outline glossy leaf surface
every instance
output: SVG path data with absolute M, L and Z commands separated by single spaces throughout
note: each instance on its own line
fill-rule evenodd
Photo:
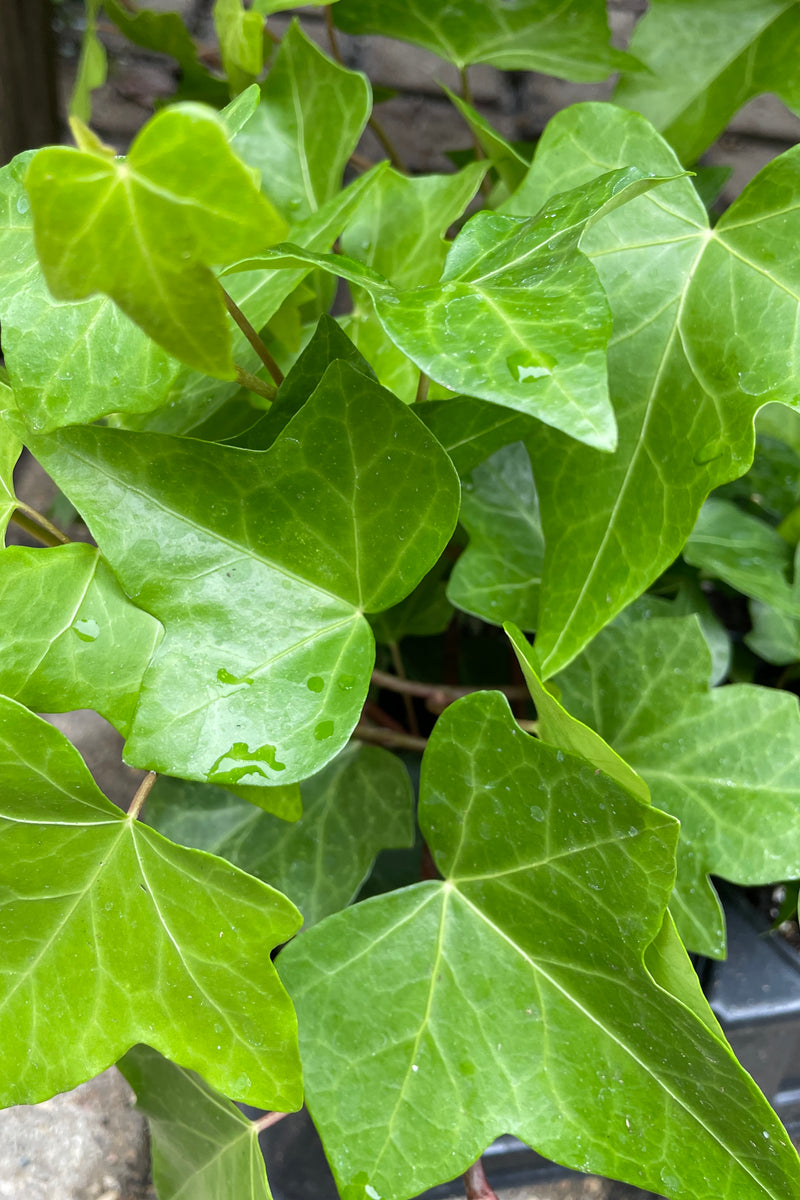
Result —
M 676 890 L 670 905 L 687 948 L 715 957 L 725 956 L 724 920 L 708 874 L 746 885 L 774 882 L 800 875 L 800 715 L 796 697 L 781 691 L 742 684 L 709 690 L 710 654 L 695 617 L 642 621 L 605 629 L 558 680 L 564 702 L 571 713 L 594 728 L 648 783 L 653 803 L 681 820 Z
M 529 737 L 516 726 L 502 697 L 484 693 L 455 703 L 441 716 L 426 751 L 421 788 L 420 824 L 445 881 L 425 883 L 361 903 L 303 934 L 281 954 L 280 970 L 298 1010 L 307 1098 L 344 1198 L 402 1200 L 464 1171 L 497 1134 L 515 1133 L 550 1158 L 658 1190 L 673 1199 L 791 1197 L 800 1168 L 784 1130 L 717 1032 L 654 981 L 643 958 L 661 930 L 672 883 L 677 826 L 670 818 L 636 800 L 585 762 Z M 341 1105 L 341 1061 L 349 1062 L 350 1103 Z M 443 1110 L 448 1113 L 447 1138 L 440 1137 Z
M 238 154 L 261 173 L 263 190 L 282 215 L 293 225 L 318 211 L 340 188 L 344 169 L 371 112 L 371 88 L 365 76 L 336 64 L 305 36 L 298 23 L 293 21 L 285 35 L 263 88 L 261 104 L 233 143 Z
M 63 424 L 90 421 L 121 408 L 130 412 L 150 411 L 162 402 L 177 364 L 110 300 L 101 296 L 74 304 L 55 300 L 49 291 L 36 256 L 30 203 L 22 182 L 33 153 L 28 151 L 0 170 L 0 314 L 5 362 L 14 387 L 16 401 L 31 429 L 47 432 Z
M 783 217 L 764 208 L 760 253 L 745 263 L 723 230 L 709 230 L 706 213 L 688 179 L 676 179 L 610 216 L 587 232 L 580 244 L 599 270 L 614 315 L 614 335 L 609 348 L 609 385 L 619 427 L 619 446 L 614 456 L 601 456 L 546 429 L 529 443 L 540 501 L 546 546 L 538 653 L 547 675 L 565 665 L 604 624 L 647 587 L 679 552 L 710 489 L 744 472 L 753 457 L 753 414 L 767 398 L 791 399 L 797 387 L 792 364 L 799 306 L 783 274 L 774 275 L 770 262 L 800 230 L 794 201 L 785 189 Z M 550 192 L 596 178 L 598 171 L 632 161 L 664 175 L 678 168 L 673 153 L 643 118 L 606 105 L 576 105 L 552 121 L 540 143 L 530 175 L 508 206 L 511 212 L 534 211 Z M 731 223 L 766 199 L 758 176 L 725 216 Z M 743 368 L 759 370 L 758 396 L 739 389 L 736 379 Z M 756 335 L 767 309 L 772 317 L 768 350 Z M 796 171 L 794 151 L 772 164 L 777 174 Z M 713 307 L 698 320 L 700 296 Z
M 795 66 L 800 49 L 800 8 L 795 0 L 690 0 L 652 0 L 649 10 L 636 27 L 629 48 L 649 70 L 623 77 L 616 91 L 614 100 L 648 117 L 674 147 L 683 161 L 691 164 L 721 134 L 738 109 L 755 96 L 774 91 L 790 108 L 800 112 L 800 93 Z
M 308 777 L 330 760 L 349 738 L 364 701 L 373 660 L 372 636 L 363 613 L 390 607 L 409 593 L 438 558 L 456 522 L 459 488 L 453 467 L 423 425 L 399 401 L 345 363 L 333 363 L 311 399 L 264 454 L 183 439 L 91 427 L 66 430 L 36 442 L 37 455 L 84 516 L 127 594 L 165 625 L 165 637 L 148 671 L 126 751 L 126 760 L 164 773 L 221 784 L 286 784 Z
M 458 396 L 448 400 L 423 402 L 416 405 L 414 411 L 424 422 L 447 452 L 454 465 L 461 475 L 467 474 L 502 447 L 524 438 L 539 428 L 532 417 L 468 396 Z
M 8 522 L 16 506 L 16 500 L 13 483 L 14 469 L 22 449 L 22 444 L 4 416 L 6 404 L 13 404 L 13 395 L 0 373 L 0 548 L 4 543 L 4 537 Z
M 686 561 L 700 568 L 711 577 L 722 580 L 743 594 L 778 608 L 789 615 L 800 616 L 800 602 L 790 582 L 793 563 L 792 548 L 773 527 L 757 517 L 742 511 L 735 504 L 712 496 L 704 505 L 683 552 Z
M 293 935 L 300 916 L 285 897 L 213 856 L 179 847 L 121 813 L 97 788 L 77 752 L 56 729 L 11 700 L 0 698 L 0 813 L 5 847 L 0 914 L 4 948 L 0 1001 L 3 1035 L 0 1045 L 4 1104 L 34 1103 L 94 1076 L 143 1038 L 174 1060 L 196 1069 L 227 1095 L 264 1107 L 298 1108 L 301 1097 L 294 1014 L 270 960 L 270 949 Z
M 411 42 L 434 52 L 461 67 L 482 61 L 507 70 L 532 70 L 582 82 L 604 79 L 611 71 L 630 61 L 626 56 L 610 47 L 605 5 L 599 0 L 569 0 L 558 9 L 559 20 L 554 22 L 552 5 L 543 0 L 520 0 L 512 5 L 499 0 L 461 0 L 457 3 L 434 0 L 340 0 L 332 12 L 337 26 L 348 33 L 374 33 Z
M 159 780 L 148 801 L 147 819 L 163 834 L 175 842 L 213 852 L 286 894 L 302 912 L 305 929 L 350 904 L 365 880 L 380 849 L 410 847 L 414 840 L 414 797 L 408 773 L 398 758 L 377 746 L 350 746 L 321 772 L 301 785 L 303 814 L 293 825 L 282 822 L 214 787 L 167 779 Z
M 375 271 L 343 255 L 308 255 L 287 243 L 259 259 L 245 260 L 231 269 L 236 271 L 312 262 L 369 291 L 380 321 L 396 345 L 435 381 L 452 390 L 515 408 L 603 450 L 613 449 L 617 436 L 606 381 L 606 348 L 611 331 L 607 300 L 594 270 L 577 248 L 584 229 L 605 214 L 662 182 L 660 178 L 644 175 L 635 167 L 602 175 L 590 185 L 555 196 L 537 218 L 521 219 L 483 212 L 470 219 L 451 246 L 439 284 L 400 291 Z
M 495 624 L 511 619 L 531 631 L 537 627 L 539 593 L 544 547 L 535 488 L 529 457 L 522 442 L 500 450 L 473 471 L 463 484 L 462 505 L 459 519 L 469 535 L 470 543 L 453 568 L 447 591 L 451 604 Z
M 184 104 L 160 111 L 138 134 L 125 161 L 62 146 L 40 150 L 31 161 L 25 180 L 33 211 L 36 248 L 49 289 L 58 300 L 80 300 L 99 292 L 109 296 L 162 347 L 194 368 L 226 379 L 234 376 L 224 301 L 208 265 L 227 262 L 279 239 L 288 228 L 266 199 L 257 190 L 250 174 L 229 148 L 225 126 L 213 111 L 198 105 Z
M 160 1200 L 224 1200 L 227 1196 L 240 1200 L 272 1200 L 255 1126 L 230 1100 L 216 1092 L 198 1075 L 174 1064 L 147 1045 L 137 1045 L 130 1050 L 117 1065 L 137 1095 L 137 1109 L 147 1117 L 151 1141 L 153 1180 Z
M 145 671 L 162 635 L 158 621 L 129 602 L 98 550 L 85 544 L 74 544 L 51 549 L 9 547 L 3 558 L 3 569 L 0 575 L 0 692 L 39 712 L 59 712 L 82 708 L 93 708 L 124 734 L 129 730 Z

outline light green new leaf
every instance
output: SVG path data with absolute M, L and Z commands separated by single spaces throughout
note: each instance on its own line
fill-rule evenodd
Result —
M 305 929 L 348 905 L 357 894 L 381 849 L 410 847 L 414 841 L 414 796 L 407 770 L 396 756 L 379 747 L 349 746 L 317 775 L 301 784 L 303 815 L 292 825 L 264 813 L 213 786 L 161 778 L 148 799 L 147 820 L 165 836 L 181 844 L 211 851 L 286 894 L 302 912 Z
M 629 56 L 611 48 L 604 0 L 566 0 L 555 12 L 549 0 L 517 0 L 512 5 L 505 0 L 406 0 L 339 0 L 333 12 L 335 22 L 342 31 L 356 34 L 371 33 L 404 40 L 431 50 L 460 68 L 482 61 L 507 70 L 531 70 L 581 82 L 600 81 L 614 70 L 633 63 Z
M 137 1109 L 147 1117 L 151 1138 L 153 1181 L 160 1200 L 272 1200 L 256 1127 L 232 1102 L 213 1090 L 197 1074 L 176 1065 L 148 1046 L 136 1045 L 116 1064 L 137 1095 Z
M 391 169 L 387 170 L 371 189 L 340 239 L 342 253 L 365 264 L 403 289 L 434 283 L 439 279 L 447 253 L 446 231 L 461 215 L 474 195 L 486 168 L 484 164 L 474 163 L 455 175 L 429 175 L 409 178 Z M 353 286 L 354 311 L 340 320 L 344 329 L 374 367 L 381 383 L 407 402 L 415 400 L 420 370 L 391 340 L 382 326 L 368 292 Z
M 263 190 L 282 215 L 293 225 L 317 212 L 340 189 L 344 167 L 357 144 L 371 112 L 371 90 L 367 78 L 334 62 L 306 37 L 297 21 L 291 23 L 262 89 L 262 103 L 234 141 L 234 149 L 248 164 L 261 172 Z
M 264 19 L 258 12 L 244 9 L 241 0 L 214 0 L 213 19 L 219 43 L 221 57 L 232 95 L 239 94 L 260 75 L 264 65 L 263 43 L 264 33 Z
M 624 214 L 612 214 L 588 231 L 580 244 L 597 268 L 611 304 L 615 328 L 608 355 L 609 386 L 619 429 L 617 453 L 602 456 L 546 428 L 529 440 L 546 542 L 538 652 L 546 675 L 568 663 L 596 632 L 651 583 L 679 553 L 710 490 L 747 470 L 753 455 L 753 414 L 767 398 L 791 400 L 799 388 L 793 364 L 800 351 L 800 268 L 790 247 L 800 235 L 800 211 L 786 189 L 800 159 L 792 150 L 770 166 L 782 184 L 783 216 L 763 208 L 762 247 L 746 264 L 724 230 L 709 230 L 707 216 L 689 179 L 677 179 L 627 205 Z M 513 212 L 533 212 L 554 189 L 584 185 L 604 170 L 632 162 L 665 175 L 678 169 L 674 153 L 642 117 L 608 105 L 583 104 L 560 113 L 543 135 L 529 176 L 507 206 Z M 735 226 L 737 213 L 752 210 L 750 197 L 767 202 L 758 176 L 725 216 Z M 787 287 L 786 271 L 795 270 L 797 282 Z M 769 319 L 769 351 L 762 324 Z M 710 310 L 700 316 L 700 295 Z
M 410 592 L 438 558 L 457 522 L 458 480 L 444 452 L 406 406 L 344 362 L 334 362 L 310 400 L 264 453 L 186 439 L 93 427 L 64 430 L 31 443 L 37 455 L 82 514 L 129 597 L 163 623 L 166 634 L 147 672 L 126 751 L 126 760 L 164 773 L 228 785 L 289 784 L 314 774 L 342 748 L 359 718 L 373 663 L 373 640 L 364 613 L 390 607 Z
M 465 476 L 502 447 L 524 438 L 538 428 L 531 417 L 472 397 L 458 396 L 448 400 L 423 402 L 415 405 L 414 412 L 428 427 L 446 451 L 460 475 Z
M 537 627 L 539 590 L 544 549 L 536 492 L 529 457 L 522 443 L 516 443 L 498 451 L 463 481 L 460 520 L 470 537 L 470 543 L 454 566 L 447 588 L 449 601 L 463 611 L 474 614 L 495 625 L 510 619 L 531 630 Z
M 0 374 L 0 547 L 4 546 L 4 536 L 10 518 L 16 506 L 16 497 L 14 492 L 13 479 L 14 469 L 23 448 L 16 432 L 5 416 L 6 406 L 13 406 L 13 394 Z
M 484 693 L 456 702 L 440 717 L 423 760 L 419 823 L 444 878 L 360 903 L 301 935 L 280 955 L 279 968 L 297 1007 L 307 1100 L 345 1200 L 402 1200 L 459 1174 L 500 1134 L 514 1133 L 545 1155 L 578 1169 L 619 1178 L 677 1200 L 790 1200 L 800 1184 L 800 1165 L 782 1126 L 718 1033 L 660 982 L 669 970 L 665 954 L 650 952 L 655 939 L 662 943 L 664 914 L 672 889 L 677 823 L 640 802 L 586 762 L 529 737 L 517 727 L 502 696 Z M 341 1063 L 348 1063 L 349 1104 L 341 1104 Z
M 476 109 L 443 85 L 443 90 L 465 121 L 486 158 L 497 173 L 505 195 L 515 190 L 521 183 L 527 173 L 529 164 L 516 149 L 505 140 Z M 495 205 L 495 193 L 491 198 L 491 207 Z
M 692 164 L 723 131 L 738 109 L 753 97 L 773 91 L 791 108 L 800 113 L 800 91 L 796 67 L 800 46 L 800 4 L 792 0 L 670 0 L 652 0 L 647 13 L 637 25 L 629 48 L 650 70 L 623 76 L 615 93 L 615 101 L 646 116 L 664 135 L 684 162 Z
M 277 892 L 211 855 L 177 846 L 136 821 L 130 820 L 98 790 L 78 753 L 57 730 L 10 699 L 0 698 L 0 814 L 4 851 L 0 874 L 0 928 L 4 949 L 0 984 L 2 1104 L 36 1103 L 94 1076 L 141 1039 L 183 1065 L 200 1071 L 216 1087 L 232 1097 L 262 1107 L 296 1109 L 302 1100 L 294 1014 L 270 960 L 270 950 L 292 936 L 301 920 L 293 905 Z
M 704 505 L 682 553 L 686 561 L 748 596 L 778 608 L 791 616 L 800 617 L 800 600 L 790 582 L 793 556 L 791 547 L 774 528 L 761 519 L 743 511 L 731 502 L 712 496 Z
M 33 152 L 24 153 L 0 170 L 0 316 L 5 362 L 14 387 L 16 402 L 32 430 L 48 432 L 62 424 L 88 422 L 121 408 L 131 412 L 150 411 L 161 403 L 178 364 L 142 332 L 113 302 L 105 297 L 66 303 L 53 299 L 36 258 L 30 203 L 22 182 Z
M 195 104 L 181 104 L 161 111 L 144 126 L 125 161 L 64 146 L 40 150 L 32 159 L 25 179 L 33 212 L 36 249 L 48 286 L 58 300 L 80 300 L 99 292 L 111 297 L 154 341 L 192 367 L 222 378 L 234 378 L 229 326 L 223 296 L 208 265 L 227 262 L 275 242 L 288 228 L 256 186 L 247 168 L 231 153 L 224 122 L 211 110 Z
M 240 389 L 237 382 L 227 383 L 184 369 L 175 380 L 168 396 L 169 406 L 153 416 L 137 421 L 126 420 L 127 427 L 143 427 L 152 431 L 181 434 L 194 430 L 226 403 Z M 263 328 L 312 268 L 305 263 L 297 270 L 280 269 L 251 271 L 226 275 L 224 283 L 227 290 L 255 328 Z M 328 251 L 344 227 L 387 167 L 382 162 L 360 177 L 326 203 L 314 214 L 289 230 L 295 243 L 317 252 Z M 251 371 L 258 371 L 263 365 L 244 335 L 233 326 L 233 356 L 237 364 Z
M 709 873 L 750 887 L 800 876 L 800 715 L 795 695 L 745 684 L 709 689 L 710 654 L 696 617 L 655 619 L 606 628 L 558 679 L 565 707 L 579 719 L 592 726 L 648 783 L 654 805 L 679 817 L 681 826 L 676 887 L 671 907 L 686 947 L 713 957 L 725 956 L 724 921 Z
M 294 8 L 297 6 L 287 0 L 253 0 L 253 8 L 264 16 Z M 307 0 L 303 7 L 309 6 L 314 7 L 323 7 L 337 2 L 337 0 Z
M 107 57 L 105 48 L 97 35 L 97 19 L 102 0 L 85 0 L 85 24 L 75 82 L 70 100 L 69 109 L 70 114 L 76 116 L 86 123 L 90 120 L 92 107 L 91 92 L 105 83 L 107 75 Z
M 97 549 L 81 543 L 49 549 L 7 548 L 0 580 L 0 692 L 39 712 L 60 712 L 90 707 L 105 717 L 125 735 L 129 730 L 145 671 L 162 635 L 159 623 L 128 600 Z
M 234 271 L 309 263 L 318 265 L 369 291 L 379 318 L 393 342 L 431 378 L 445 387 L 522 411 L 600 449 L 614 449 L 616 432 L 606 381 L 606 348 L 612 328 L 606 297 L 594 270 L 577 246 L 588 225 L 663 181 L 631 167 L 604 175 L 588 186 L 555 196 L 538 216 L 525 219 L 480 212 L 464 226 L 449 251 L 439 283 L 400 291 L 371 268 L 343 255 L 312 255 L 288 244 L 228 269 Z
M 540 669 L 534 651 L 520 630 L 513 623 L 506 623 L 504 627 L 514 650 L 536 708 L 539 736 L 544 742 L 586 759 L 644 803 L 650 803 L 650 794 L 646 783 L 594 730 L 571 715 L 561 704 L 558 698 L 542 681 Z
M 171 56 L 179 64 L 181 77 L 175 99 L 202 101 L 220 107 L 229 99 L 229 90 L 224 80 L 212 75 L 198 58 L 198 47 L 191 36 L 179 13 L 175 11 L 160 11 L 143 8 L 131 12 L 118 0 L 103 0 L 103 8 L 110 19 L 125 36 L 137 46 Z

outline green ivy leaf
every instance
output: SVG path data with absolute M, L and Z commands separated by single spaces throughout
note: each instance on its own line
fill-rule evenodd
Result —
M 761 519 L 743 511 L 731 502 L 712 496 L 704 505 L 683 552 L 685 560 L 713 577 L 722 580 L 745 595 L 771 605 L 792 616 L 800 616 L 800 598 L 789 579 L 792 573 L 793 554 L 790 546 L 774 528 Z
M 185 369 L 176 377 L 167 399 L 170 405 L 153 416 L 137 422 L 126 420 L 127 427 L 144 427 L 153 431 L 179 434 L 194 430 L 218 410 L 239 391 L 239 383 L 224 383 Z M 226 275 L 225 287 L 256 329 L 262 329 L 309 272 L 310 266 L 305 263 L 297 270 L 252 271 Z M 386 168 L 386 163 L 381 163 L 355 181 L 325 204 L 316 213 L 291 228 L 290 233 L 296 243 L 316 252 L 328 250 Z M 233 327 L 233 356 L 238 365 L 255 372 L 262 368 L 259 358 L 242 333 Z
M 288 0 L 253 0 L 253 6 L 255 10 L 265 16 L 297 7 Z M 306 0 L 306 6 L 317 7 L 323 7 L 337 2 L 337 0 Z
M 467 475 L 482 462 L 504 446 L 525 438 L 538 428 L 531 417 L 472 397 L 458 396 L 448 400 L 431 401 L 415 404 L 414 412 L 428 427 L 447 452 L 460 475 Z
M 136 1045 L 116 1064 L 137 1095 L 137 1109 L 147 1117 L 151 1137 L 153 1181 L 160 1200 L 219 1200 L 235 1196 L 237 1200 L 272 1200 L 255 1124 L 246 1118 L 234 1104 L 212 1089 L 197 1074 L 176 1065 L 148 1046 Z
M 752 623 L 752 630 L 745 636 L 744 641 L 753 652 L 768 662 L 778 665 L 786 665 L 800 661 L 800 616 L 794 618 L 785 612 L 754 600 L 750 605 L 750 612 Z M 800 614 L 800 603 L 797 610 Z
M 86 123 L 90 120 L 92 105 L 91 92 L 105 83 L 107 75 L 107 57 L 105 48 L 97 35 L 97 20 L 102 0 L 85 0 L 85 26 L 81 42 L 81 47 L 77 71 L 68 111 Z
M 201 101 L 221 107 L 228 100 L 229 92 L 225 82 L 210 73 L 198 58 L 198 49 L 179 13 L 174 11 L 157 11 L 144 8 L 131 13 L 117 0 L 103 0 L 103 6 L 108 16 L 129 41 L 145 49 L 168 55 L 176 60 L 180 68 L 181 77 L 175 99 Z
M 352 902 L 368 875 L 380 849 L 405 848 L 414 844 L 414 796 L 407 770 L 396 756 L 376 746 L 349 746 L 317 775 L 301 784 L 303 815 L 293 825 L 282 822 L 212 786 L 160 778 L 148 799 L 147 820 L 165 836 L 181 844 L 213 852 L 286 894 L 302 912 L 305 929 Z
M 792 400 L 798 384 L 785 367 L 794 338 L 800 338 L 797 298 L 791 298 L 783 277 L 794 261 L 786 240 L 800 234 L 800 221 L 790 200 L 781 217 L 764 208 L 763 250 L 746 265 L 724 231 L 709 230 L 706 213 L 688 179 L 676 179 L 607 218 L 587 232 L 581 246 L 597 268 L 611 303 L 615 328 L 608 355 L 609 385 L 619 428 L 619 446 L 614 456 L 602 456 L 547 429 L 528 442 L 540 501 L 546 545 L 538 651 L 544 672 L 550 675 L 570 661 L 586 642 L 667 567 L 679 552 L 709 491 L 746 470 L 753 458 L 753 414 L 767 398 Z M 554 188 L 586 185 L 601 170 L 633 160 L 665 176 L 678 167 L 674 154 L 643 118 L 608 105 L 576 105 L 549 123 L 528 178 L 507 206 L 514 212 L 533 211 Z M 732 225 L 766 195 L 758 176 L 725 216 Z M 772 182 L 795 169 L 793 151 L 773 164 Z M 740 371 L 743 385 L 757 366 L 757 397 L 735 386 Z M 780 354 L 762 349 L 764 310 L 770 312 L 769 342 Z M 698 317 L 700 294 L 712 313 Z M 774 255 L 781 259 L 780 273 L 769 265 Z M 770 390 L 761 393 L 768 373 Z M 720 368 L 711 358 L 732 364 Z
M 543 0 L 518 0 L 512 6 L 502 0 L 460 0 L 456 3 L 419 0 L 340 0 L 332 12 L 338 28 L 353 34 L 371 33 L 407 41 L 433 51 L 462 69 L 471 63 L 486 62 L 506 70 L 530 70 L 582 82 L 599 81 L 615 70 L 632 63 L 631 58 L 610 47 L 605 4 L 600 0 L 569 0 L 558 9 L 558 20 L 554 20 L 552 5 Z
M 681 819 L 676 889 L 670 906 L 685 944 L 691 949 L 712 957 L 725 956 L 724 920 L 709 874 L 749 886 L 800 876 L 800 786 L 800 715 L 795 695 L 745 684 L 709 689 L 710 654 L 696 617 L 637 622 L 606 628 L 558 679 L 565 705 L 579 719 L 591 725 L 648 783 L 654 804 Z
M 244 9 L 241 0 L 214 0 L 213 19 L 219 43 L 222 60 L 232 95 L 239 94 L 261 74 L 264 64 L 263 46 L 264 28 L 264 18 L 256 11 Z
M 672 886 L 677 825 L 580 760 L 531 738 L 518 729 L 502 696 L 484 692 L 454 703 L 438 721 L 424 758 L 419 823 L 445 881 L 425 883 L 361 903 L 299 936 L 280 956 L 280 970 L 298 1010 L 307 1098 L 343 1198 L 401 1200 L 463 1172 L 497 1134 L 514 1133 L 545 1155 L 575 1168 L 609 1175 L 681 1200 L 705 1196 L 789 1200 L 798 1187 L 800 1168 L 783 1127 L 710 1022 L 658 985 L 648 971 Z M 349 1104 L 341 1105 L 340 1062 L 349 1062 Z M 702 1076 L 687 1065 L 703 1062 Z
M 396 287 L 405 289 L 435 283 L 440 277 L 447 253 L 446 231 L 462 214 L 475 193 L 486 168 L 485 164 L 475 163 L 454 175 L 429 175 L 410 178 L 388 168 L 369 192 L 340 239 L 342 252 L 392 280 Z M 354 311 L 341 320 L 344 329 L 373 365 L 382 384 L 408 402 L 415 400 L 420 371 L 385 333 L 367 290 L 353 286 Z
M 772 91 L 790 108 L 800 115 L 800 88 L 797 81 L 796 63 L 800 49 L 800 7 L 795 0 L 691 0 L 652 0 L 648 11 L 636 27 L 629 48 L 649 70 L 623 76 L 613 98 L 616 102 L 643 114 L 662 132 L 684 162 L 691 163 L 722 133 L 737 110 L 755 96 Z
M 162 403 L 171 375 L 179 365 L 144 334 L 112 301 L 104 297 L 66 304 L 53 299 L 38 263 L 33 238 L 33 220 L 22 180 L 34 152 L 26 152 L 0 170 L 0 316 L 5 360 L 21 412 L 32 429 L 46 433 L 64 423 L 88 422 L 121 408 L 133 412 L 149 411 Z
M 443 577 L 449 566 L 446 556 L 442 556 L 438 562 L 409 596 L 397 605 L 371 618 L 370 621 L 376 640 L 387 644 L 398 643 L 407 636 L 431 636 L 443 633 L 453 616 L 453 608 L 447 598 L 446 587 Z
M 60 712 L 90 707 L 108 719 L 123 735 L 129 731 L 145 671 L 162 635 L 159 623 L 128 600 L 97 549 L 81 543 L 50 549 L 8 548 L 3 558 L 3 571 L 0 577 L 0 691 L 37 712 Z
M 293 225 L 312 215 L 338 193 L 346 165 L 359 140 L 371 112 L 371 90 L 367 77 L 335 63 L 307 38 L 295 19 L 282 39 L 281 46 L 262 89 L 261 104 L 235 140 L 234 147 L 243 160 L 261 172 L 263 190 L 281 214 Z
M 504 627 L 514 650 L 536 708 L 539 737 L 548 744 L 567 751 L 587 760 L 609 777 L 646 804 L 650 804 L 650 794 L 646 783 L 591 727 L 573 717 L 561 704 L 556 694 L 541 680 L 541 671 L 533 649 L 516 626 L 509 622 Z
M 302 1099 L 292 1008 L 270 961 L 270 950 L 293 935 L 300 917 L 286 897 L 213 856 L 179 847 L 121 813 L 97 788 L 79 754 L 56 729 L 11 700 L 0 698 L 0 818 L 6 850 L 2 867 L 2 929 L 5 959 L 0 994 L 4 1033 L 0 1049 L 4 1105 L 34 1103 L 73 1087 L 104 1069 L 142 1038 L 184 1066 L 199 1069 L 221 1092 L 261 1107 L 297 1109 Z
M 448 584 L 447 595 L 452 604 L 493 624 L 513 619 L 528 629 L 535 629 L 538 622 L 539 589 L 544 548 L 535 487 L 529 457 L 522 443 L 515 443 L 500 450 L 472 472 L 462 485 L 462 502 L 459 520 L 469 534 L 470 543 L 455 565 Z
M 528 171 L 529 164 L 516 149 L 505 140 L 477 110 L 442 84 L 443 90 L 451 102 L 464 119 L 474 138 L 488 161 L 497 173 L 505 195 L 519 187 Z
M 585 229 L 604 215 L 663 181 L 629 167 L 601 177 L 592 184 L 554 197 L 539 215 L 525 220 L 481 211 L 467 223 L 450 247 L 441 279 L 438 284 L 400 291 L 371 268 L 343 255 L 312 255 L 287 244 L 257 259 L 245 260 L 227 269 L 234 272 L 278 265 L 291 267 L 303 262 L 318 265 L 370 292 L 382 325 L 398 347 L 435 381 L 450 389 L 517 409 L 606 451 L 616 445 L 616 431 L 606 383 L 606 349 L 612 326 L 604 291 L 593 268 L 577 248 Z
M 33 213 L 36 248 L 48 286 L 58 300 L 79 300 L 98 292 L 106 294 L 159 345 L 197 369 L 222 378 L 234 377 L 228 322 L 223 297 L 207 264 L 230 261 L 276 240 L 286 232 L 286 225 L 256 188 L 249 171 L 230 151 L 224 124 L 209 108 L 185 103 L 159 112 L 138 134 L 125 161 L 66 147 L 48 147 L 34 155 L 25 178 Z
M 146 674 L 126 753 L 127 761 L 169 774 L 228 785 L 288 784 L 313 775 L 343 747 L 358 720 L 373 663 L 373 640 L 364 614 L 390 607 L 409 593 L 438 558 L 457 521 L 458 480 L 444 452 L 406 406 L 345 363 L 335 361 L 308 402 L 267 452 L 260 453 L 186 439 L 92 427 L 64 430 L 32 444 L 37 455 L 82 514 L 129 597 L 163 623 L 166 635 Z
M 13 405 L 13 393 L 0 375 L 0 546 L 4 546 L 4 536 L 10 518 L 17 504 L 13 483 L 14 470 L 22 449 L 22 445 L 6 416 L 6 405 Z

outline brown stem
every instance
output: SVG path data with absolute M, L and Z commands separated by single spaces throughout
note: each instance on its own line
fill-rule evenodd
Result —
M 420 732 L 411 695 L 405 691 L 402 695 L 409 730 L 414 735 L 418 736 Z M 397 677 L 403 681 L 407 681 L 407 676 L 398 643 L 394 641 L 389 644 L 390 653 Z
M 496 1194 L 487 1181 L 483 1167 L 482 1160 L 478 1159 L 463 1175 L 467 1200 L 497 1200 Z
M 395 730 L 396 732 L 404 734 L 408 731 L 401 723 L 374 703 L 368 700 L 364 705 L 362 715 L 369 719 L 375 724 L 382 727 Z
M 368 125 L 386 153 L 393 167 L 404 174 L 408 174 L 407 168 L 382 125 L 373 114 L 368 121 Z
M 425 750 L 428 739 L 373 726 L 360 722 L 351 735 L 358 740 L 397 749 L 407 749 L 421 752 Z
M 267 23 L 265 23 L 265 31 L 267 35 L 272 41 L 275 45 L 280 46 L 282 41 L 281 37 L 274 33 L 269 27 Z
M 274 400 L 277 393 L 277 388 L 237 365 L 235 367 L 237 381 L 241 386 L 270 401 Z
M 278 1123 L 290 1114 L 283 1112 L 267 1112 L 260 1117 L 253 1120 L 251 1127 L 258 1134 L 264 1130 Z
M 127 816 L 134 820 L 138 818 L 146 800 L 158 776 L 156 772 L 150 771 L 145 777 L 136 792 L 127 811 Z
M 369 171 L 375 164 L 367 157 L 357 152 L 353 152 L 350 156 L 349 162 L 358 170 L 364 172 Z
M 437 867 L 427 842 L 423 842 L 421 854 L 420 873 L 420 877 L 421 881 L 436 880 L 442 879 Z
M 456 686 L 437 683 L 431 684 L 400 678 L 387 672 L 376 669 L 372 672 L 372 682 L 376 685 L 400 693 L 438 702 L 443 701 L 450 703 L 455 700 L 478 691 L 488 690 L 501 691 L 509 700 L 528 699 L 529 695 L 527 688 L 521 685 L 493 685 L 485 687 L 463 686 Z
M 262 362 L 266 366 L 276 385 L 280 386 L 284 379 L 283 373 L 263 341 L 232 298 L 220 284 L 227 310 Z
M 426 373 L 420 372 L 417 390 L 414 403 L 422 403 L 427 399 L 430 380 Z
M 326 28 L 332 56 L 336 62 L 343 66 L 344 64 L 336 36 L 331 9 L 328 5 L 325 9 L 325 16 Z
M 72 543 L 71 539 L 55 527 L 50 521 L 37 511 L 21 501 L 17 501 L 17 507 L 10 518 L 14 523 L 47 546 L 53 547 Z

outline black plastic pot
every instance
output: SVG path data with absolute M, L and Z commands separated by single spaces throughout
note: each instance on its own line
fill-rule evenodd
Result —
M 770 1100 L 790 1134 L 800 1134 L 800 955 L 780 937 L 766 932 L 756 911 L 740 895 L 733 893 L 726 899 L 729 950 L 725 963 L 702 960 L 697 967 L 707 998 L 743 1066 L 749 1071 Z M 318 1137 L 306 1111 L 288 1117 L 261 1133 L 261 1145 L 267 1164 L 274 1200 L 338 1200 L 338 1194 Z M 513 1136 L 499 1138 L 483 1155 L 487 1179 L 497 1188 L 513 1187 L 569 1177 L 575 1174 L 539 1156 Z M 425 1200 L 438 1200 L 463 1193 L 463 1183 L 460 1179 L 425 1192 Z M 646 1197 L 649 1193 L 615 1184 L 614 1197 Z

